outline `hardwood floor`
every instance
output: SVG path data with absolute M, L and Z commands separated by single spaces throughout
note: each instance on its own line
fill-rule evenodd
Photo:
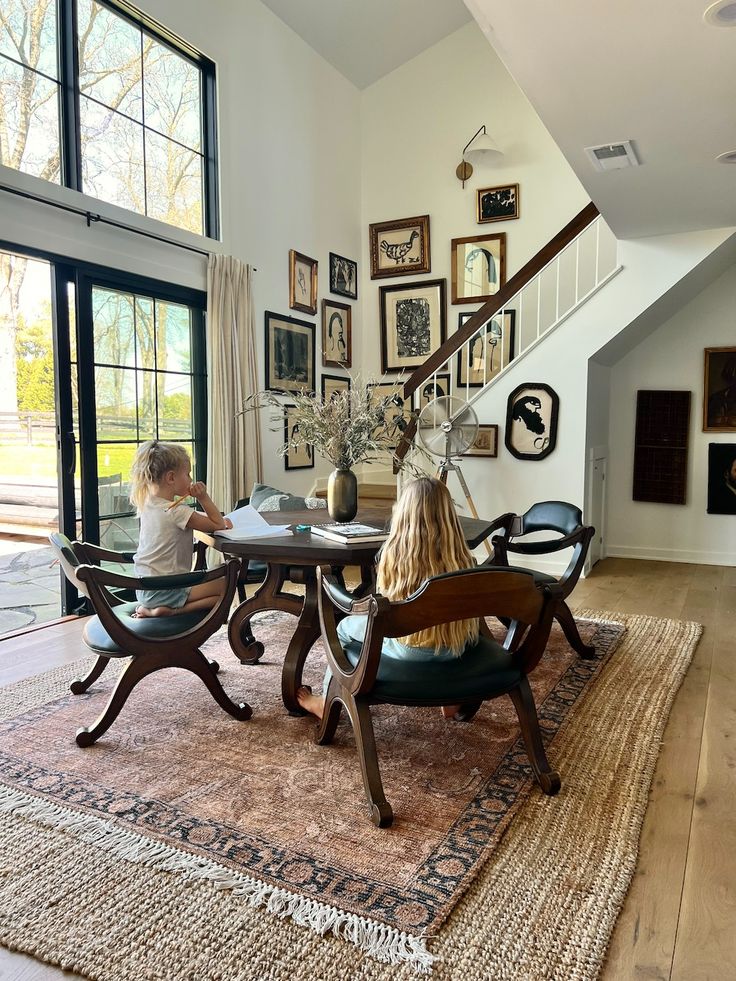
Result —
M 725 981 L 736 978 L 736 781 L 736 661 L 733 656 L 736 627 L 736 568 L 712 567 L 606 558 L 595 567 L 591 576 L 578 584 L 572 598 L 574 607 L 696 620 L 706 627 L 691 667 L 676 700 L 665 734 L 643 829 L 638 867 L 614 933 L 602 981 L 625 979 L 685 981 Z M 77 658 L 82 648 L 79 622 L 66 622 L 0 642 L 0 684 L 5 684 Z M 0 980 L 5 981 L 45 981 L 77 977 L 0 947 Z

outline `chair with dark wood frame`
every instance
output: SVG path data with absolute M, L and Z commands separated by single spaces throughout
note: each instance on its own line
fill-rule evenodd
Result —
M 116 719 L 132 690 L 147 675 L 164 668 L 183 668 L 198 676 L 223 710 L 240 721 L 251 718 L 252 711 L 249 705 L 232 701 L 224 690 L 217 676 L 219 665 L 205 656 L 200 649 L 201 645 L 227 621 L 240 569 L 239 560 L 232 559 L 216 569 L 162 577 L 135 578 L 102 569 L 98 562 L 125 563 L 132 561 L 132 555 L 104 549 L 89 543 L 72 542 L 63 534 L 53 533 L 50 537 L 51 544 L 58 557 L 65 575 L 90 602 L 96 614 L 86 622 L 83 634 L 84 642 L 98 657 L 86 677 L 72 681 L 70 688 L 73 694 L 84 694 L 101 675 L 111 658 L 132 658 L 120 677 L 103 712 L 92 726 L 80 728 L 75 737 L 80 748 L 89 746 L 102 736 Z M 124 601 L 138 589 L 161 589 L 190 586 L 217 579 L 224 579 L 224 593 L 214 607 L 166 617 L 138 618 L 134 616 L 138 603 Z
M 550 767 L 543 745 L 534 701 L 527 677 L 541 659 L 549 636 L 557 586 L 535 586 L 532 574 L 484 567 L 432 577 L 404 602 L 391 602 L 379 593 L 358 600 L 342 589 L 336 579 L 319 571 L 319 607 L 322 635 L 332 676 L 325 697 L 324 711 L 315 736 L 317 744 L 332 742 L 343 706 L 353 727 L 370 817 L 376 827 L 390 826 L 394 812 L 385 797 L 379 768 L 370 706 L 380 703 L 414 706 L 461 705 L 456 721 L 470 721 L 484 701 L 508 694 L 514 704 L 532 770 L 544 794 L 555 795 L 560 787 L 559 774 Z M 479 616 L 482 632 L 477 644 L 458 658 L 421 662 L 382 655 L 383 639 L 401 637 L 438 624 Z M 363 642 L 341 647 L 336 628 L 338 614 L 359 614 L 368 618 Z M 503 645 L 493 640 L 484 617 L 504 617 L 527 626 L 523 633 L 509 630 Z
M 492 537 L 494 556 L 485 563 L 500 568 L 516 568 L 509 560 L 509 552 L 530 556 L 544 555 L 573 547 L 573 551 L 567 567 L 562 576 L 558 579 L 551 575 L 534 570 L 532 574 L 537 585 L 556 583 L 561 591 L 555 607 L 554 617 L 559 623 L 571 647 L 583 658 L 592 658 L 595 654 L 595 647 L 584 643 L 566 601 L 579 579 L 595 529 L 582 523 L 582 512 L 578 507 L 562 501 L 547 501 L 534 504 L 524 515 L 505 514 L 493 524 L 503 527 L 503 534 Z M 523 542 L 517 541 L 520 537 L 539 532 L 554 532 L 562 536 L 558 538 Z

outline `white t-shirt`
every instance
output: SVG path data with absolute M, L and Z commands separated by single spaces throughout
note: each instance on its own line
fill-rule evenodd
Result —
M 169 510 L 171 501 L 155 496 L 149 496 L 140 515 L 140 531 L 138 548 L 134 556 L 134 567 L 136 576 L 162 576 L 192 571 L 193 531 L 185 527 L 192 514 L 192 508 L 186 504 L 181 504 Z

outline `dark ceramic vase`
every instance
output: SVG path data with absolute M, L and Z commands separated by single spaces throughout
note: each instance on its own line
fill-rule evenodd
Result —
M 333 521 L 344 522 L 353 520 L 357 514 L 358 506 L 357 479 L 354 473 L 348 469 L 336 469 L 329 475 L 327 490 L 328 511 Z

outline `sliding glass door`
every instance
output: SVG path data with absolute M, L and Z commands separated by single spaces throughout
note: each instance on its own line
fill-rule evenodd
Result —
M 0 460 L 0 634 L 73 611 L 80 599 L 62 576 L 60 589 L 47 551 L 47 535 L 54 530 L 119 551 L 134 551 L 137 544 L 138 522 L 129 500 L 131 463 L 139 443 L 153 438 L 181 443 L 191 454 L 195 475 L 203 480 L 206 470 L 206 394 L 203 293 L 39 253 L 21 253 L 0 242 Z M 20 554 L 38 550 L 38 561 Z M 21 565 L 29 574 L 19 586 Z
M 74 365 L 79 378 L 80 424 L 80 447 L 82 459 L 83 523 L 85 538 L 116 550 L 134 550 L 137 540 L 137 521 L 129 498 L 131 465 L 138 446 L 146 440 L 157 439 L 182 443 L 190 453 L 196 473 L 204 474 L 205 381 L 203 347 L 203 314 L 201 303 L 188 302 L 182 292 L 159 284 L 155 287 L 126 277 L 84 275 L 79 278 L 80 342 Z

